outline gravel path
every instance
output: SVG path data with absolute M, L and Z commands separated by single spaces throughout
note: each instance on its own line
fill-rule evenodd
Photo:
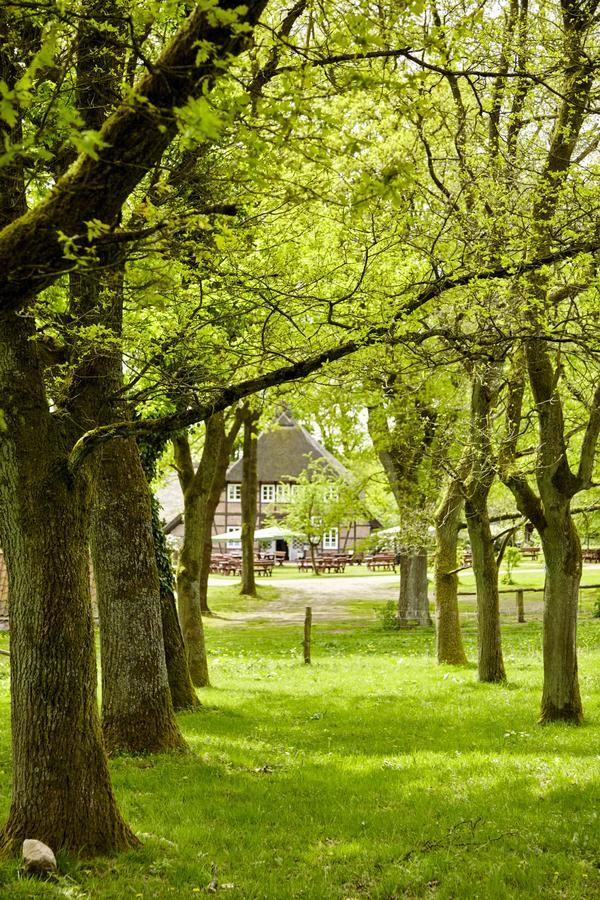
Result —
M 265 602 L 258 600 L 256 608 L 218 618 L 222 621 L 246 622 L 256 620 L 269 621 L 275 624 L 295 624 L 303 621 L 306 605 L 312 606 L 314 621 L 341 621 L 350 618 L 346 603 L 364 603 L 364 615 L 371 618 L 373 614 L 373 606 L 397 599 L 399 580 L 399 575 L 384 575 L 353 577 L 336 577 L 295 580 L 276 580 L 271 583 L 280 593 L 276 600 Z

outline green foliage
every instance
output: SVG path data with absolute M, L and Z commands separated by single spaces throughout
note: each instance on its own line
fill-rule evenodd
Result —
M 522 556 L 518 547 L 512 546 L 508 546 L 505 551 L 504 556 L 504 560 L 506 568 L 506 572 L 501 579 L 504 584 L 510 585 L 514 583 L 512 577 L 514 569 L 519 566 L 522 560 Z
M 385 631 L 398 631 L 401 627 L 398 617 L 398 610 L 397 603 L 390 599 L 384 606 L 379 609 L 378 614 L 381 624 L 382 629 Z
M 342 525 L 348 525 L 365 514 L 364 503 L 360 495 L 360 489 L 350 476 L 343 478 L 323 459 L 313 460 L 307 459 L 307 466 L 290 489 L 289 501 L 282 518 L 278 518 L 273 522 L 282 522 L 285 527 L 294 533 L 301 535 L 310 544 L 316 545 L 321 541 L 323 534 Z

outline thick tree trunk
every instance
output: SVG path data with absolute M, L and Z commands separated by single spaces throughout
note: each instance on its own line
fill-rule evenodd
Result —
M 458 564 L 458 541 L 460 518 L 464 503 L 460 479 L 456 478 L 449 483 L 444 496 L 436 512 L 436 536 L 437 548 L 435 566 L 435 580 L 437 635 L 437 662 L 458 665 L 466 664 L 467 660 L 463 645 L 458 605 L 458 575 L 456 571 Z
M 61 430 L 63 423 L 50 416 L 38 363 L 26 320 L 14 318 L 0 322 L 0 386 L 7 429 L 0 434 L 0 507 L 4 510 L 0 536 L 8 569 L 10 589 L 12 746 L 13 750 L 13 787 L 9 819 L 0 836 L 0 847 L 9 852 L 17 849 L 25 838 L 36 837 L 52 847 L 94 853 L 122 850 L 139 843 L 120 816 L 113 797 L 97 707 L 94 641 L 88 566 L 88 526 L 89 492 L 83 475 L 74 482 L 65 466 L 68 447 Z
M 478 670 L 479 680 L 483 682 L 502 682 L 506 680 L 502 651 L 499 608 L 498 571 L 494 545 L 486 506 L 479 507 L 468 499 L 465 505 L 466 516 L 473 557 L 473 568 L 476 582 L 478 626 Z
M 583 716 L 577 670 L 576 637 L 578 598 L 582 564 L 580 542 L 567 505 L 551 516 L 547 515 L 547 524 L 541 535 L 546 565 L 543 653 L 544 663 L 544 681 L 540 719 L 542 723 L 559 720 L 579 723 Z
M 174 716 L 166 667 L 161 612 L 160 589 L 152 532 L 150 497 L 135 441 L 131 438 L 110 443 L 102 449 L 99 461 L 91 536 L 91 546 L 96 584 L 101 636 L 102 702 L 103 727 L 108 750 L 138 753 L 160 752 L 183 747 L 184 743 Z
M 256 597 L 257 595 L 254 565 L 254 536 L 256 520 L 258 481 L 257 472 L 257 443 L 256 426 L 259 416 L 248 409 L 245 415 L 244 422 L 243 465 L 243 476 L 241 492 L 242 532 L 242 573 L 241 594 Z
M 429 608 L 427 570 L 427 553 L 425 549 L 421 549 L 406 554 L 402 553 L 400 567 L 400 587 L 397 617 L 400 624 L 404 626 L 414 622 L 424 626 L 429 626 L 433 624 L 430 615 Z

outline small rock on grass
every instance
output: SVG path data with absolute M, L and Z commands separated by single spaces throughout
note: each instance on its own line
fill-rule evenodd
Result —
M 40 841 L 31 839 L 24 840 L 22 849 L 24 864 L 24 870 L 29 873 L 36 874 L 43 874 L 57 870 L 57 864 L 55 856 L 51 848 Z

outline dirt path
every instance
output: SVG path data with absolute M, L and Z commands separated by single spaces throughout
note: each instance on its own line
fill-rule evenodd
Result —
M 349 619 L 348 603 L 364 604 L 364 611 L 353 611 L 353 617 L 373 617 L 373 607 L 397 598 L 399 578 L 396 574 L 359 577 L 319 578 L 300 580 L 275 580 L 271 583 L 279 592 L 278 599 L 266 602 L 258 601 L 257 606 L 249 610 L 220 617 L 222 621 L 234 622 L 269 621 L 275 624 L 295 624 L 303 621 L 306 606 L 311 605 L 313 612 L 313 621 L 340 621 Z

